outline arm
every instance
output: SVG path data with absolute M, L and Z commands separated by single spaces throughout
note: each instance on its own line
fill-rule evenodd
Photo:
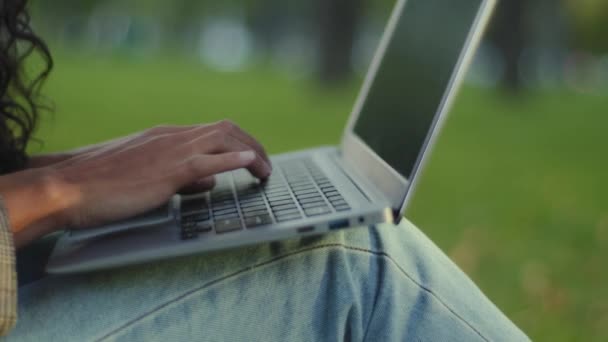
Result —
M 83 147 L 69 151 L 31 156 L 27 168 L 39 168 L 53 165 L 84 154 L 100 150 L 104 148 L 109 148 L 125 142 L 129 140 L 136 139 L 140 134 L 135 134 L 130 136 L 124 137 L 101 143 Z
M 270 163 L 264 150 L 253 138 L 231 123 L 221 122 L 217 124 L 185 127 L 160 127 L 93 149 L 85 149 L 75 156 L 52 164 L 0 177 L 0 195 L 4 198 L 15 242 L 18 248 L 39 237 L 62 228 L 84 228 L 130 217 L 146 211 L 164 203 L 174 194 L 180 190 L 191 186 L 208 188 L 210 183 L 200 181 L 209 179 L 218 173 L 241 168 L 248 168 L 252 174 L 260 178 L 267 178 L 271 173 Z
M 62 162 L 71 158 L 75 155 L 71 152 L 66 152 L 64 153 L 43 154 L 41 155 L 31 156 L 28 163 L 27 168 L 39 168 Z

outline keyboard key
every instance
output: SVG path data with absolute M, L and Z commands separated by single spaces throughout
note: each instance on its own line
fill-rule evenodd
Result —
M 291 209 L 286 209 L 278 211 L 273 211 L 274 215 L 278 217 L 279 216 L 283 216 L 292 214 L 297 213 L 299 214 L 300 213 L 299 209 L 295 208 Z
M 312 181 L 308 178 L 307 177 L 305 178 L 302 177 L 297 179 L 292 179 L 288 180 L 288 182 L 289 186 L 293 188 L 294 187 L 303 186 L 312 184 Z
M 262 205 L 260 206 L 245 208 L 242 210 L 244 214 L 248 214 L 249 213 L 262 211 L 267 212 L 267 208 L 266 205 Z
M 271 207 L 275 207 L 288 204 L 294 204 L 294 201 L 291 199 L 287 199 L 283 200 L 277 200 L 279 201 L 273 200 L 269 201 L 271 206 Z
M 282 188 L 272 191 L 265 191 L 266 196 L 280 196 L 289 195 L 289 191 L 288 188 Z
M 196 222 L 182 222 L 181 226 L 181 230 L 180 234 L 182 239 L 185 240 L 196 238 L 198 235 L 196 231 Z
M 308 198 L 322 198 L 320 193 L 316 192 L 314 193 L 312 193 L 303 195 L 299 195 L 297 196 L 299 201 L 302 202 L 302 200 L 304 200 Z
M 292 198 L 291 194 L 287 193 L 286 194 L 282 194 L 278 196 L 267 196 L 267 198 L 269 202 L 276 201 L 280 201 L 285 200 L 292 199 Z
M 268 193 L 275 193 L 283 191 L 286 191 L 288 188 L 287 184 L 280 184 L 282 185 L 277 185 L 267 186 L 263 188 L 263 192 Z
M 287 188 L 285 184 L 282 184 L 278 185 L 268 185 L 263 188 L 265 193 L 274 193 L 284 191 L 286 191 L 286 187 Z
M 315 188 L 311 188 L 313 189 L 304 190 L 294 191 L 294 193 L 298 196 L 300 196 L 313 193 L 318 193 L 318 190 Z
M 215 194 L 211 194 L 211 201 L 219 201 L 228 199 L 233 197 L 233 195 L 231 191 L 229 192 L 224 192 Z
M 337 196 L 328 196 L 328 198 L 330 201 L 334 201 L 343 200 L 343 197 L 339 195 Z
M 238 201 L 241 203 L 246 202 L 258 201 L 263 199 L 263 195 L 259 194 L 255 196 L 246 195 L 238 197 Z
M 184 213 L 196 212 L 200 211 L 204 211 L 208 210 L 208 206 L 207 201 L 205 198 L 196 198 L 198 199 L 194 199 L 186 200 L 181 202 L 181 212 Z
M 301 218 L 301 216 L 299 213 L 295 213 L 293 214 L 278 216 L 277 219 L 278 222 L 283 222 L 287 221 L 296 220 Z
M 290 196 L 283 196 L 279 197 L 268 197 L 268 202 L 272 203 L 275 202 L 281 201 L 285 201 L 290 200 L 288 201 L 293 201 L 292 197 Z
M 236 204 L 233 203 L 233 204 L 222 205 L 216 206 L 213 207 L 213 212 L 215 212 L 225 210 L 235 210 L 236 208 Z
M 338 205 L 340 206 L 335 206 L 335 209 L 338 211 L 347 211 L 351 210 L 350 206 L 346 205 Z
M 214 197 L 212 197 L 211 202 L 213 203 L 217 203 L 219 202 L 233 200 L 234 197 L 232 193 L 228 194 L 230 195 L 225 195 Z
M 306 209 L 317 207 L 327 206 L 323 200 L 322 202 L 318 202 L 302 204 L 302 206 L 305 210 Z
M 260 194 L 250 195 L 239 196 L 239 201 L 248 201 L 263 200 L 263 197 L 261 193 Z
M 313 182 L 308 179 L 304 180 L 301 180 L 293 182 L 289 182 L 289 184 L 292 189 L 301 188 L 306 188 L 312 186 L 314 186 Z
M 211 232 L 212 230 L 212 226 L 211 222 L 198 222 L 195 228 L 197 233 L 204 233 Z
M 254 200 L 256 201 L 240 202 L 241 209 L 242 208 L 246 208 L 259 206 L 265 204 L 263 200 Z
M 224 200 L 226 201 L 214 202 L 212 205 L 212 206 L 214 209 L 220 207 L 227 207 L 236 205 L 234 200 Z
M 316 187 L 314 184 L 310 183 L 305 185 L 293 186 L 291 187 L 294 192 L 297 191 L 302 190 L 315 189 Z
M 215 217 L 227 214 L 238 213 L 236 207 L 232 207 L 234 208 L 229 208 L 225 209 L 217 210 L 214 209 L 213 213 Z
M 275 193 L 280 192 L 287 191 L 287 187 L 285 184 L 281 184 L 281 185 L 272 186 L 268 186 L 264 188 L 264 192 L 269 193 Z
M 324 192 L 325 195 L 329 197 L 332 196 L 340 196 L 339 192 L 335 190 L 331 191 Z
M 237 197 L 238 195 L 239 199 L 244 197 L 247 196 L 254 196 L 260 193 L 260 190 L 248 190 L 240 192 L 242 191 L 237 192 Z
M 306 209 L 304 210 L 306 215 L 310 217 L 312 216 L 316 216 L 323 215 L 329 213 L 331 213 L 331 209 L 329 207 L 325 206 L 321 207 L 317 207 Z
M 232 205 L 230 206 L 223 206 L 216 208 L 218 209 L 213 209 L 213 214 L 216 215 L 222 215 L 222 214 L 234 211 L 235 212 L 237 211 L 236 206 Z
M 241 222 L 242 221 L 238 218 L 234 218 L 230 219 L 226 219 L 220 220 L 215 222 L 215 231 L 219 234 L 235 231 L 242 229 Z
M 257 216 L 267 214 L 268 212 L 268 210 L 257 210 L 259 211 L 245 212 L 244 211 L 243 215 L 245 218 Z
M 252 228 L 270 224 L 274 223 L 273 222 L 271 216 L 268 214 L 265 214 L 261 215 L 255 216 L 247 218 L 246 217 L 245 224 L 247 228 Z
M 295 209 L 297 208 L 295 204 L 285 204 L 287 205 L 282 205 L 271 208 L 274 210 L 272 211 L 278 211 L 291 209 Z
M 181 223 L 181 227 L 182 231 L 193 230 L 194 228 L 197 224 L 197 222 L 193 221 L 182 221 Z
M 289 197 L 291 196 L 290 192 L 289 192 L 285 190 L 285 191 L 278 192 L 274 193 L 268 193 L 267 192 L 266 197 L 270 199 L 274 198 L 285 197 Z
M 215 221 L 220 220 L 227 219 L 238 218 L 239 216 L 238 212 L 232 212 L 234 213 L 230 213 L 219 215 L 214 215 L 214 219 Z
M 322 196 L 318 196 L 314 197 L 310 197 L 299 200 L 300 204 L 315 203 L 322 202 L 320 203 L 325 203 L 325 201 Z
M 238 194 L 253 193 L 258 192 L 260 188 L 257 184 L 253 183 L 250 183 L 246 184 L 239 184 L 236 186 L 236 190 Z
M 188 221 L 193 222 L 204 221 L 209 220 L 210 216 L 208 212 L 202 212 L 204 213 L 190 214 L 182 215 L 182 222 Z
M 337 206 L 348 205 L 348 204 L 345 200 L 341 199 L 342 200 L 331 201 L 331 204 L 335 207 Z

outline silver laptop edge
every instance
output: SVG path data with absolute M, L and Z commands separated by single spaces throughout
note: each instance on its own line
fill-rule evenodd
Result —
M 456 96 L 461 84 L 472 61 L 494 8 L 497 0 L 484 0 L 469 33 L 468 37 L 452 75 L 419 156 L 409 180 L 400 174 L 377 154 L 360 138 L 354 133 L 354 127 L 360 115 L 388 47 L 390 43 L 405 6 L 408 0 L 398 0 L 393 11 L 371 64 L 342 137 L 341 148 L 343 160 L 349 166 L 347 171 L 356 173 L 358 179 L 365 179 L 385 195 L 391 204 L 396 224 L 401 219 L 418 183 L 418 176 L 426 162 L 438 135 Z

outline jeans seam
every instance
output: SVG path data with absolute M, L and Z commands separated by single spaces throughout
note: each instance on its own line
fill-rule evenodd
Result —
M 376 290 L 374 295 L 374 299 L 368 321 L 365 326 L 365 329 L 363 335 L 362 342 L 368 341 L 368 337 L 369 329 L 375 316 L 376 311 L 378 303 L 382 289 L 382 280 L 386 275 L 386 267 L 378 265 L 378 273 L 376 281 Z M 382 244 L 382 240 L 379 236 L 377 231 L 373 231 L 373 235 L 376 241 L 375 241 L 379 246 L 381 250 L 383 246 Z M 380 257 L 376 259 L 381 260 Z
M 370 250 L 368 249 L 350 246 L 339 243 L 333 243 L 329 244 L 324 244 L 302 249 L 289 253 L 274 257 L 264 261 L 241 269 L 218 278 L 181 294 L 174 298 L 167 301 L 128 321 L 102 336 L 95 341 L 103 341 L 108 339 L 133 325 L 149 316 L 162 310 L 172 304 L 190 296 L 191 295 L 224 281 L 263 267 L 281 260 L 309 252 L 322 249 L 341 248 L 347 250 L 366 253 L 385 258 L 394 264 L 400 272 L 404 274 L 409 280 L 433 297 L 452 314 L 481 337 L 484 341 L 490 341 L 483 336 L 479 330 L 474 327 L 461 316 L 451 308 L 436 294 L 430 289 L 424 286 L 418 282 L 411 276 L 388 254 L 384 252 Z
M 432 290 L 419 282 L 415 279 L 392 258 L 392 256 L 385 252 L 377 251 L 370 250 L 356 247 L 344 246 L 344 248 L 356 251 L 369 253 L 374 255 L 380 257 L 384 258 L 390 261 L 404 276 L 418 287 L 429 294 L 432 297 L 462 323 L 478 335 L 482 339 L 485 341 L 490 341 L 482 333 L 453 309 L 437 294 Z M 371 310 L 375 311 L 376 300 L 374 303 L 374 308 Z M 364 335 L 367 336 L 367 330 Z M 370 316 L 370 324 L 372 320 Z

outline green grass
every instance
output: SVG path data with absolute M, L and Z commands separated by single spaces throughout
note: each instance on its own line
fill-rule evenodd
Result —
M 432 157 L 407 215 L 462 267 L 501 309 L 534 339 L 553 341 L 600 341 L 608 336 L 608 280 L 605 263 L 608 259 L 608 182 L 604 179 L 608 172 L 606 129 L 608 125 L 608 96 L 578 94 L 565 91 L 536 92 L 517 97 L 506 97 L 495 91 L 467 89 L 460 96 Z M 185 58 L 169 57 L 141 61 L 127 58 L 106 58 L 80 55 L 72 56 L 65 54 L 58 57 L 58 65 L 45 93 L 56 103 L 56 118 L 46 118 L 38 135 L 46 143 L 41 151 L 55 151 L 99 141 L 163 123 L 188 124 L 230 118 L 257 136 L 274 153 L 316 145 L 336 144 L 356 94 L 357 84 L 340 89 L 322 89 L 309 82 L 291 80 L 273 69 L 262 66 L 246 73 L 230 74 L 214 73 Z

